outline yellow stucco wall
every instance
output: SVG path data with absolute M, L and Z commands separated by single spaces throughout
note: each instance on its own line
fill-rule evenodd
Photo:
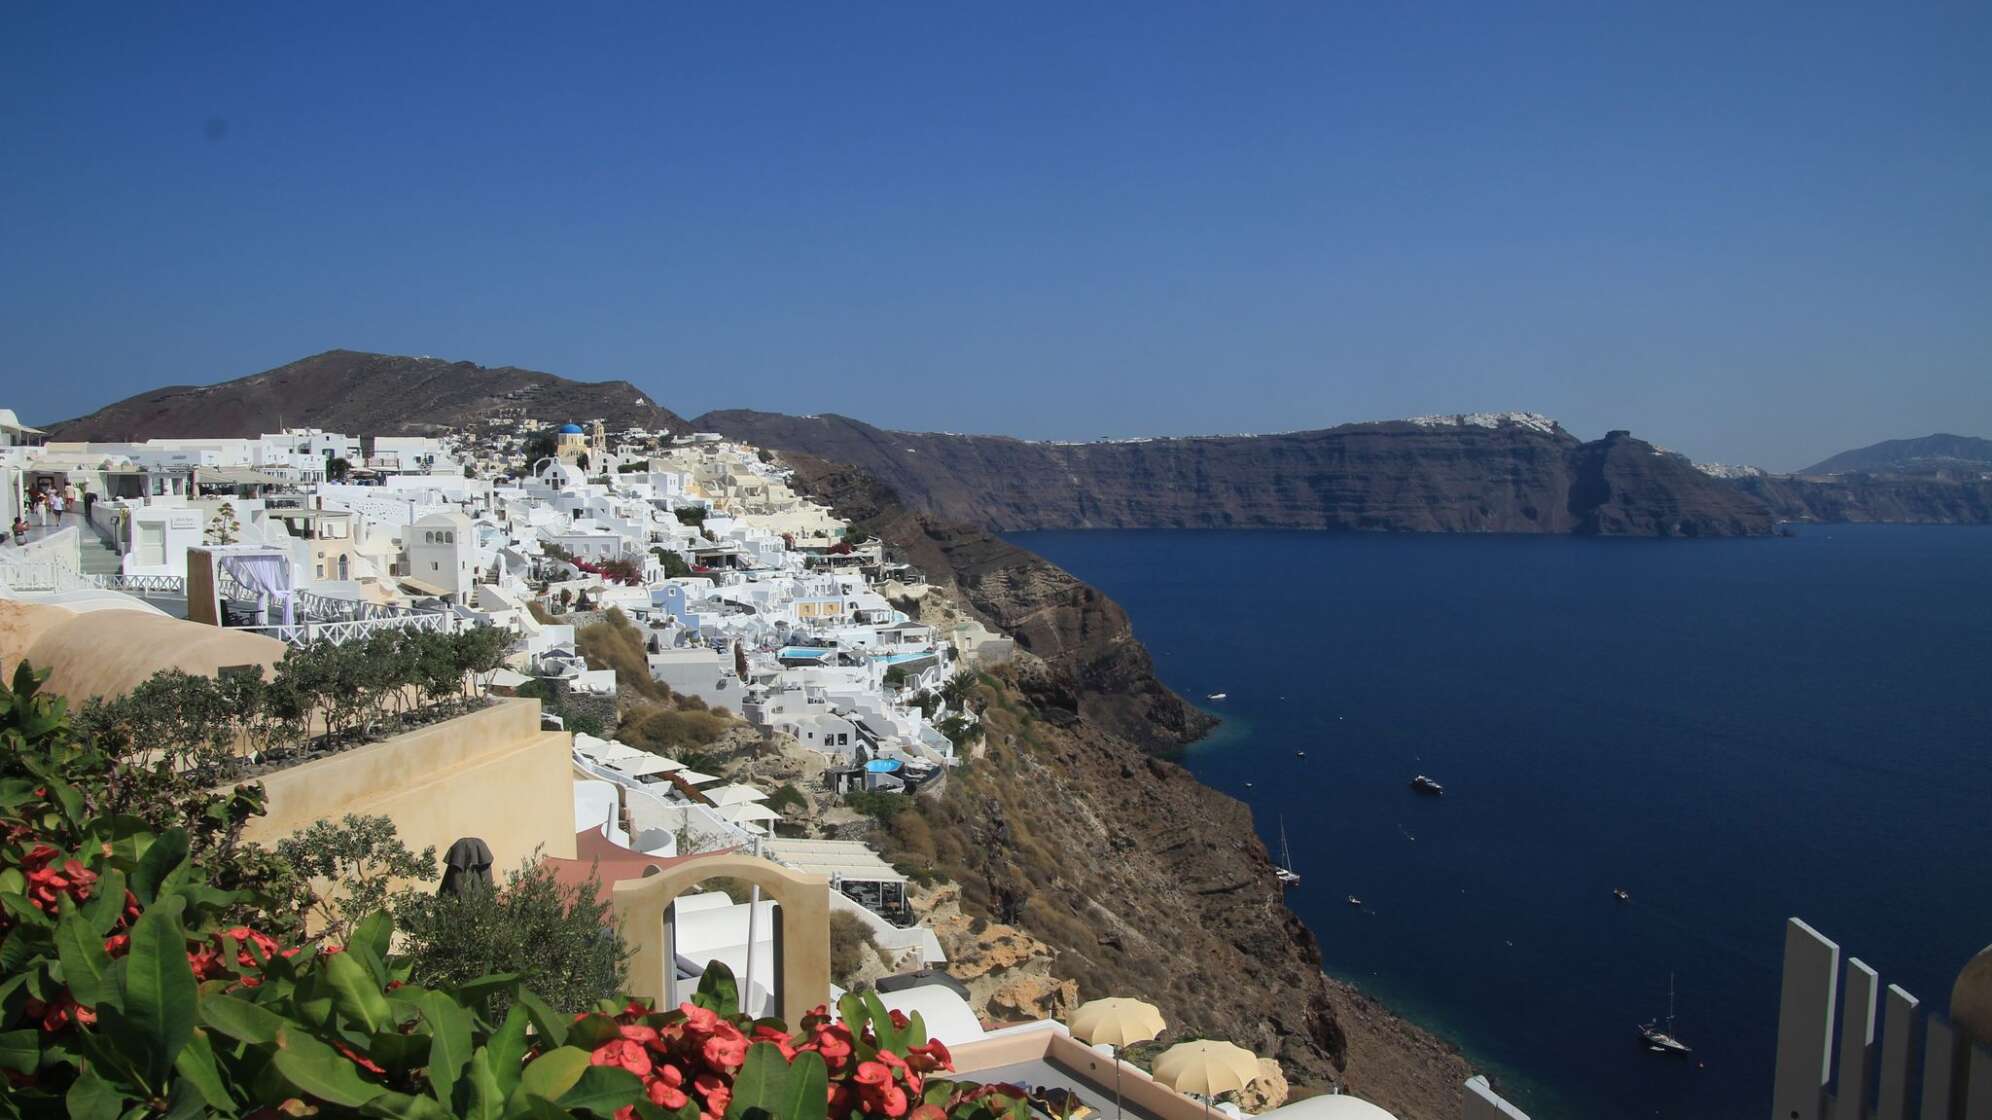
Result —
M 268 843 L 297 831 L 320 819 L 336 820 L 346 814 L 385 815 L 394 821 L 401 839 L 414 851 L 434 845 L 439 859 L 453 841 L 467 836 L 482 839 L 493 850 L 493 876 L 499 879 L 536 853 L 572 859 L 576 852 L 569 734 L 541 730 L 539 701 L 511 699 L 459 718 L 262 777 L 268 796 L 268 814 L 251 822 L 245 838 Z

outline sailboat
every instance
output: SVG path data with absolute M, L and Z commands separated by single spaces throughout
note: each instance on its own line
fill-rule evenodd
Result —
M 1283 814 L 1280 819 L 1280 832 L 1282 853 L 1280 862 L 1275 865 L 1276 877 L 1283 888 L 1290 888 L 1298 886 L 1302 877 L 1292 869 L 1292 862 L 1284 825 Z
M 1669 1007 L 1663 1031 L 1655 1022 L 1650 1021 L 1638 1028 L 1643 1042 L 1652 1052 L 1675 1056 L 1683 1056 L 1691 1052 L 1691 1048 L 1673 1035 L 1675 1011 L 1674 975 L 1670 972 L 1669 989 Z

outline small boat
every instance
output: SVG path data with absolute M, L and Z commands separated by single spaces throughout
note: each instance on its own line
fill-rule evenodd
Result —
M 1618 902 L 1630 902 L 1630 894 L 1623 888 L 1614 888 L 1613 895 Z
M 1353 894 L 1346 897 L 1348 905 L 1355 907 L 1361 907 L 1363 904 L 1361 899 Z
M 1276 877 L 1283 888 L 1290 888 L 1298 886 L 1302 877 L 1292 869 L 1292 862 L 1282 815 L 1280 819 L 1281 859 L 1275 866 Z
M 1665 1030 L 1661 1029 L 1658 1023 L 1651 1021 L 1641 1025 L 1638 1029 L 1643 1042 L 1651 1052 L 1672 1056 L 1685 1056 L 1691 1052 L 1691 1048 L 1673 1034 L 1675 1002 L 1674 975 L 1670 973 L 1669 990 L 1669 1008 L 1665 1021 Z
M 1227 699 L 1228 694 L 1224 692 L 1216 692 L 1207 695 L 1207 700 L 1212 701 L 1221 701 Z
M 1422 774 L 1414 777 L 1410 783 L 1410 788 L 1417 793 L 1433 796 L 1444 796 L 1444 787 L 1439 783 Z
M 1303 750 L 1301 751 L 1296 751 L 1296 757 L 1305 759 L 1307 753 Z

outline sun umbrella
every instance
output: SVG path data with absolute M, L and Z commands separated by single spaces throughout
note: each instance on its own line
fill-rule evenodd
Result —
M 606 764 L 611 768 L 631 776 L 641 776 L 668 772 L 683 769 L 681 765 L 655 755 L 640 755 L 632 758 L 619 758 L 611 760 Z
M 739 784 L 730 784 L 713 789 L 701 791 L 714 806 L 727 806 L 745 804 L 767 800 L 769 795 L 750 786 Z
M 1159 1010 L 1151 1004 L 1128 998 L 1104 998 L 1090 1001 L 1080 1006 L 1070 1017 L 1069 1026 L 1074 1035 L 1089 1043 L 1105 1043 L 1118 1048 L 1153 1039 L 1167 1026 Z
M 718 776 L 709 775 L 689 769 L 680 769 L 673 774 L 676 778 L 694 786 L 700 785 L 720 780 Z
M 1081 1005 L 1070 1018 L 1069 1026 L 1074 1035 L 1088 1042 L 1107 1045 L 1114 1050 L 1116 1115 L 1121 1116 L 1120 1050 L 1130 1044 L 1153 1040 L 1166 1026 L 1160 1011 L 1151 1004 L 1129 998 L 1102 998 Z
M 770 821 L 783 819 L 781 814 L 766 806 L 756 803 L 746 803 L 721 808 L 718 813 L 723 819 L 735 823 L 750 821 Z
M 1258 1076 L 1258 1059 L 1252 1052 L 1227 1042 L 1211 1040 L 1197 1040 L 1178 1044 L 1164 1052 L 1154 1063 L 1153 1072 L 1156 1079 L 1180 1092 L 1197 1094 L 1203 1096 L 1207 1115 L 1211 1098 L 1220 1093 L 1241 1089 Z

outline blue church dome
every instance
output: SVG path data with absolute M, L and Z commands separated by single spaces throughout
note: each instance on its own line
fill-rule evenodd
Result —
M 559 434 L 583 434 L 583 429 L 577 424 L 569 423 L 564 425 L 558 430 Z

